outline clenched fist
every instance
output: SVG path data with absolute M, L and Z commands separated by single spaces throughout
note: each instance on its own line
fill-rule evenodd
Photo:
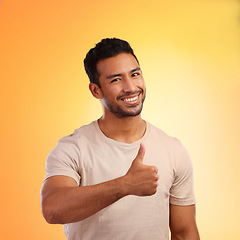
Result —
M 143 160 L 145 153 L 145 148 L 143 144 L 141 142 L 140 147 L 138 153 L 136 157 L 133 161 L 127 173 L 124 177 L 125 178 L 126 190 L 129 195 L 145 196 L 149 196 L 155 194 L 157 190 L 158 182 L 157 184 L 158 179 L 157 168 L 158 167 L 145 165 L 143 162 Z

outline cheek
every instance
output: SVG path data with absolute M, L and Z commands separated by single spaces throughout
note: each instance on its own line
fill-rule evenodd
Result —
M 103 92 L 103 98 L 108 102 L 114 102 L 118 95 L 116 94 L 114 90 L 110 90 L 112 91 L 107 91 Z
M 138 87 L 142 89 L 144 91 L 146 91 L 146 87 L 144 81 L 143 81 L 139 82 L 139 83 Z
M 122 88 L 121 84 L 113 84 L 112 86 L 107 88 L 108 87 L 102 88 L 102 92 L 103 96 L 104 97 L 110 100 L 111 98 L 111 101 L 115 101 L 115 98 L 116 100 L 118 96 L 121 95 Z
M 109 96 L 111 96 L 111 98 L 117 98 L 121 93 L 121 89 L 122 89 L 119 83 L 118 85 L 114 86 L 109 92 Z
M 145 82 L 143 77 L 140 77 L 137 82 L 139 85 L 140 86 L 143 88 L 145 88 Z

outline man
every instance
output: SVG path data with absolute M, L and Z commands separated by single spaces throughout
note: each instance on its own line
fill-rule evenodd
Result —
M 114 39 L 104 39 L 88 52 L 84 61 L 85 68 L 90 80 L 89 88 L 93 96 L 101 101 L 103 108 L 103 115 L 99 120 L 75 130 L 73 134 L 61 139 L 49 155 L 46 162 L 46 176 L 41 192 L 42 212 L 47 222 L 52 223 L 64 224 L 64 232 L 68 239 L 73 240 L 85 239 L 120 240 L 165 240 L 169 239 L 169 225 L 171 232 L 171 239 L 180 239 L 195 240 L 199 239 L 195 218 L 195 200 L 193 190 L 192 163 L 185 149 L 177 139 L 170 137 L 160 130 L 141 118 L 141 112 L 146 94 L 145 85 L 139 63 L 130 45 L 125 41 L 113 38 Z

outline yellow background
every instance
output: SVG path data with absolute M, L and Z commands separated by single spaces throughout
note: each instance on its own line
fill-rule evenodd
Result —
M 93 99 L 88 90 L 88 80 L 83 67 L 83 60 L 87 51 L 104 37 L 119 37 L 129 41 L 140 61 L 147 87 L 147 98 L 144 108 L 143 117 L 168 133 L 180 139 L 187 148 L 193 160 L 195 175 L 195 190 L 197 201 L 197 221 L 202 240 L 240 240 L 240 192 L 239 188 L 240 176 L 240 106 L 240 2 L 236 0 L 121 0 L 117 1 L 109 0 L 68 1 L 56 0 L 2 0 L 0 4 L 0 35 L 1 123 L 1 195 L 0 199 L 1 213 L 0 224 L 1 239 L 49 240 L 56 239 L 65 239 L 61 225 L 48 225 L 41 215 L 39 194 L 43 179 L 46 156 L 62 136 L 69 134 L 75 129 L 101 116 L 101 108 L 97 100 Z

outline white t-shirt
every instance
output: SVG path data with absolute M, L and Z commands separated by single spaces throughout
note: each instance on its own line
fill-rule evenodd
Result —
M 59 140 L 56 146 L 50 153 L 47 158 L 46 165 L 46 179 L 52 176 L 59 175 L 69 176 L 75 180 L 79 186 L 87 186 L 96 184 L 117 178 L 126 174 L 137 154 L 141 142 L 145 145 L 146 151 L 143 162 L 144 164 L 157 166 L 159 178 L 157 191 L 154 195 L 144 197 L 132 196 L 127 196 L 84 220 L 75 223 L 65 224 L 63 229 L 68 240 L 144 240 L 148 239 L 155 240 L 169 240 L 169 203 L 182 206 L 195 204 L 195 200 L 193 188 L 193 173 L 191 160 L 186 150 L 178 140 L 169 136 L 159 129 L 147 122 L 147 128 L 143 137 L 139 140 L 131 144 L 118 142 L 105 136 L 100 129 L 96 120 L 90 124 L 75 130 L 74 133 Z

